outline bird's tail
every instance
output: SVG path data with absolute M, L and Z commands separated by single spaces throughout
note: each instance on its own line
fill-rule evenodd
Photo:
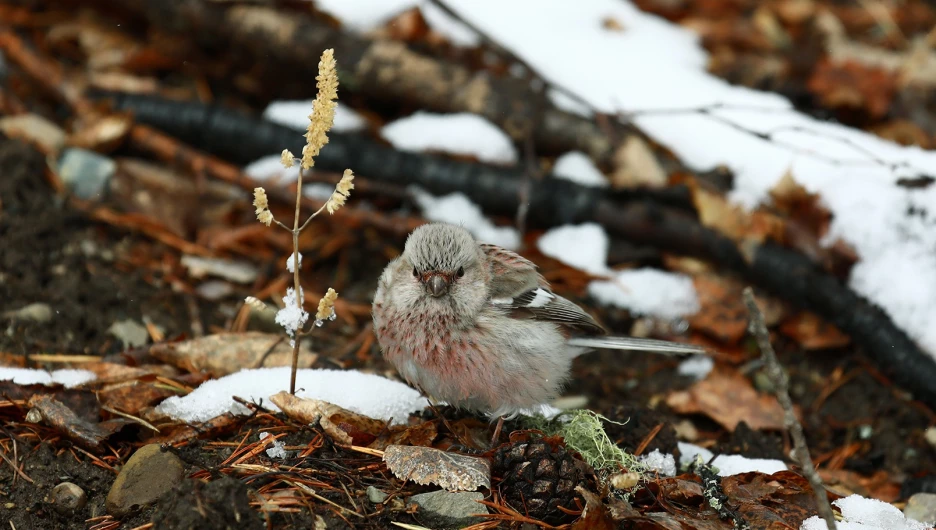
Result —
M 652 339 L 615 336 L 587 336 L 583 337 L 573 337 L 568 340 L 568 345 L 590 349 L 596 349 L 600 348 L 651 352 L 664 354 L 685 355 L 706 354 L 706 349 L 700 346 Z

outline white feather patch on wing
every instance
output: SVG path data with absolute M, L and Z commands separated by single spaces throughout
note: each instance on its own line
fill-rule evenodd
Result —
M 553 294 L 541 288 L 535 289 L 535 295 L 532 301 L 530 301 L 527 307 L 534 308 L 538 308 L 544 306 L 555 298 Z

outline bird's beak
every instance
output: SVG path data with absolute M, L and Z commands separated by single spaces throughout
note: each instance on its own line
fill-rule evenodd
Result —
M 449 283 L 443 275 L 433 273 L 425 283 L 427 289 L 432 296 L 437 297 L 441 296 L 447 293 L 449 287 Z

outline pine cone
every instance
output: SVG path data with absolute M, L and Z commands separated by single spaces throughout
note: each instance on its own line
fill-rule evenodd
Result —
M 563 447 L 554 447 L 542 439 L 509 443 L 499 447 L 493 458 L 493 476 L 502 478 L 499 487 L 501 495 L 510 506 L 524 515 L 551 524 L 560 524 L 571 521 L 575 517 L 557 509 L 557 505 L 577 512 L 575 488 L 580 485 L 587 486 L 586 464 L 576 459 Z

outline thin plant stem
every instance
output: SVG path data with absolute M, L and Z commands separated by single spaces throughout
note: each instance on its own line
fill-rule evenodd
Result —
M 302 311 L 304 301 L 302 296 L 299 275 L 299 247 L 298 240 L 301 230 L 299 226 L 300 212 L 302 194 L 303 172 L 303 168 L 300 167 L 297 179 L 296 204 L 294 218 L 294 225 L 292 230 L 293 248 L 293 275 L 295 296 L 298 309 Z M 294 332 L 293 349 L 290 378 L 290 394 L 295 394 L 296 380 L 298 365 L 300 342 L 300 337 L 298 332 Z
M 751 287 L 746 287 L 743 292 L 743 297 L 750 316 L 750 327 L 755 336 L 767 369 L 767 373 L 775 388 L 775 394 L 784 412 L 784 423 L 790 434 L 794 444 L 794 454 L 813 490 L 820 516 L 824 519 L 829 530 L 836 530 L 836 524 L 833 512 L 828 500 L 825 488 L 812 461 L 801 424 L 797 419 L 789 392 L 788 376 L 779 362 L 772 346 L 763 315 L 757 305 Z

